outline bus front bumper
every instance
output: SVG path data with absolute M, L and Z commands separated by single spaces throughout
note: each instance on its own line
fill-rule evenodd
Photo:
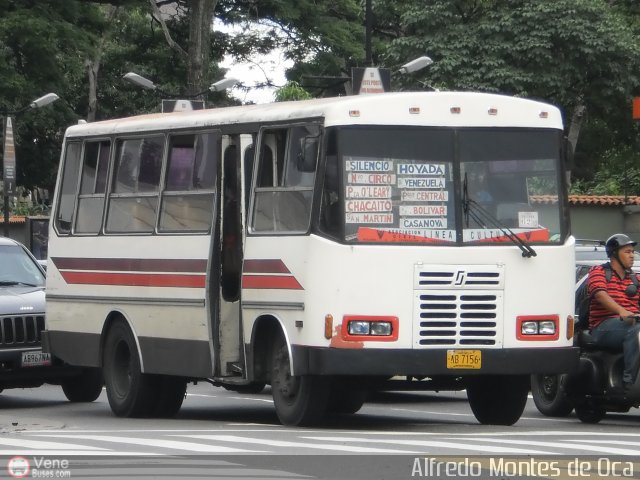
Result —
M 579 347 L 510 349 L 478 349 L 481 353 L 481 361 L 480 368 L 447 368 L 447 349 L 410 350 L 402 349 L 345 349 L 292 345 L 294 375 L 366 375 L 385 376 L 404 375 L 419 376 L 450 375 L 457 376 L 493 374 L 509 375 L 569 373 L 577 370 L 579 362 Z

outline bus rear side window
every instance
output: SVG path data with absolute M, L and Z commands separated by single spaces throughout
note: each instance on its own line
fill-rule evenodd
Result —
M 98 142 L 86 142 L 84 148 L 83 162 L 78 207 L 74 233 L 98 233 L 101 227 L 104 207 L 104 199 L 106 187 L 108 165 L 110 153 L 110 141 L 102 141 Z
M 153 232 L 155 225 L 164 143 L 163 135 L 143 138 L 117 140 L 116 146 L 115 169 L 113 176 L 113 185 L 109 203 L 106 227 L 107 232 Z

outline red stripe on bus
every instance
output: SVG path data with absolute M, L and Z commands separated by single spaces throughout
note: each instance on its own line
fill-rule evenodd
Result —
M 89 272 L 80 272 L 62 271 L 61 274 L 65 281 L 69 284 L 100 285 L 129 286 L 170 287 L 204 288 L 206 283 L 206 277 L 202 275 L 155 274 L 115 273 Z
M 140 272 L 193 272 L 202 273 L 206 272 L 207 260 L 199 259 L 149 259 L 127 258 L 76 258 L 54 257 L 51 259 L 58 270 L 82 270 L 105 271 Z
M 243 273 L 273 273 L 290 274 L 290 271 L 281 259 L 245 259 L 243 266 Z
M 295 277 L 291 276 L 258 275 L 243 275 L 242 280 L 242 287 L 249 289 L 278 289 L 299 290 L 303 290 L 303 288 L 296 279 Z

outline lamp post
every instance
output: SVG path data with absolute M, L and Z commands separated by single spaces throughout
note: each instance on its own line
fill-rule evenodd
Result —
M 4 196 L 4 236 L 9 237 L 9 194 L 14 195 L 16 192 L 16 167 L 15 144 L 14 140 L 12 116 L 17 116 L 27 110 L 33 108 L 40 108 L 48 105 L 56 101 L 59 97 L 54 93 L 50 93 L 36 99 L 26 106 L 18 110 L 10 112 L 2 112 L 3 122 L 3 184 L 4 188 L 3 192 Z
M 420 70 L 427 67 L 433 63 L 433 61 L 430 57 L 426 56 L 422 56 L 406 63 L 399 68 L 399 73 L 404 74 L 412 73 Z
M 178 100 L 171 103 L 176 105 L 182 103 L 188 102 L 209 92 L 219 92 L 230 88 L 239 83 L 239 80 L 230 77 L 228 78 L 224 78 L 213 83 L 204 91 L 189 95 L 179 94 L 171 94 L 161 90 L 154 82 L 133 72 L 129 72 L 123 76 L 124 79 L 142 88 L 155 91 L 168 98 L 176 99 L 180 98 L 189 100 Z

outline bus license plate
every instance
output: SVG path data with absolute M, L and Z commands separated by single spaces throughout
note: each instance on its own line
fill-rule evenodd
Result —
M 23 352 L 21 362 L 22 367 L 51 366 L 51 356 L 49 353 L 45 353 L 41 351 L 33 351 L 29 352 Z
M 481 369 L 481 350 L 447 350 L 447 369 Z

